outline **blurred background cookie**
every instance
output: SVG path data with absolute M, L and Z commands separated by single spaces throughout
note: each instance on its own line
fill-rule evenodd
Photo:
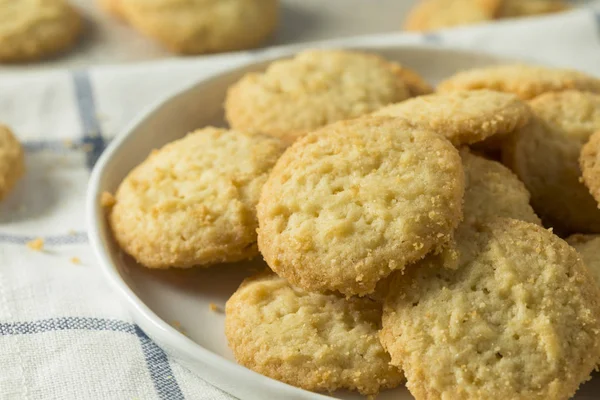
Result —
M 0 124 L 0 200 L 2 200 L 12 189 L 24 173 L 24 153 L 21 145 L 8 127 Z
M 492 20 L 500 8 L 502 0 L 423 0 L 417 3 L 406 18 L 404 25 L 404 30 L 415 31 L 427 31 L 461 25 L 467 25 Z
M 135 28 L 154 39 L 173 52 L 183 54 L 198 54 L 240 50 L 256 47 L 268 38 L 274 31 L 277 26 L 279 13 L 279 0 L 202 0 L 198 1 L 180 0 L 102 0 L 116 15 L 122 15 Z
M 78 12 L 65 0 L 0 0 L 0 62 L 21 62 L 35 60 L 48 57 L 71 48 L 77 41 L 82 29 L 82 21 Z
M 407 16 L 404 23 L 404 29 L 410 31 L 429 31 L 458 26 L 467 25 L 500 19 L 532 16 L 564 11 L 570 8 L 566 2 L 558 0 L 422 0 L 415 5 Z
M 506 18 L 525 17 L 559 12 L 569 10 L 570 6 L 565 1 L 559 0 L 503 0 L 502 6 L 501 6 L 497 15 L 500 18 Z

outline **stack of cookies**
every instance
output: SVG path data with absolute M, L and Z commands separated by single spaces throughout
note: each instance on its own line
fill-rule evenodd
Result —
M 181 54 L 199 54 L 239 50 L 253 48 L 264 42 L 274 31 L 277 26 L 279 11 L 279 0 L 198 0 L 194 1 L 168 0 L 98 0 L 101 7 L 114 16 L 124 21 L 173 52 Z
M 237 362 L 269 377 L 312 391 L 356 390 L 369 396 L 404 383 L 416 399 L 568 399 L 589 376 L 600 356 L 600 276 L 598 207 L 600 148 L 600 98 L 600 80 L 575 71 L 520 65 L 509 65 L 462 72 L 439 84 L 437 93 L 416 72 L 375 55 L 348 51 L 312 50 L 270 65 L 265 72 L 248 74 L 229 89 L 224 109 L 231 129 L 205 127 L 156 151 L 124 179 L 107 214 L 116 240 L 139 263 L 150 268 L 213 267 L 262 255 L 270 269 L 245 280 L 227 303 L 225 332 Z

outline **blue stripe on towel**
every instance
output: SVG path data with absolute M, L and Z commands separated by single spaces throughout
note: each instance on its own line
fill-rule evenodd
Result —
M 139 340 L 151 379 L 158 395 L 161 400 L 184 400 L 183 394 L 170 366 L 166 353 L 159 347 L 136 325 L 124 321 L 96 318 L 74 317 L 64 317 L 28 322 L 0 323 L 0 336 L 26 335 L 69 330 L 102 331 L 120 332 L 135 335 Z
M 29 242 L 38 238 L 43 239 L 46 245 L 55 246 L 88 243 L 88 237 L 86 232 L 73 232 L 72 234 L 68 234 L 52 236 L 39 236 L 21 235 L 0 233 L 0 243 L 7 243 L 11 244 L 24 245 Z
M 92 169 L 105 148 L 106 144 L 102 135 L 101 127 L 98 118 L 93 90 L 89 75 L 86 70 L 79 70 L 72 73 L 80 119 L 84 129 L 83 144 L 91 147 L 86 153 L 86 163 L 89 169 Z

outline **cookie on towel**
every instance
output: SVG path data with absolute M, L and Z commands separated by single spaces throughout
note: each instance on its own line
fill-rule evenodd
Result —
M 288 144 L 308 132 L 332 122 L 358 117 L 376 110 L 385 105 L 407 99 L 414 93 L 428 90 L 422 81 L 398 64 L 386 60 L 376 55 L 352 51 L 332 50 L 308 50 L 298 54 L 293 58 L 273 62 L 263 73 L 248 73 L 228 90 L 225 106 L 227 120 L 233 128 L 250 132 L 257 132 L 283 138 Z
M 378 332 L 381 327 L 381 304 L 368 298 L 344 298 L 338 295 L 306 292 L 292 286 L 283 279 L 271 273 L 263 273 L 246 280 L 226 303 L 225 331 L 229 345 L 239 363 L 266 376 L 312 391 L 333 391 L 339 389 L 357 390 L 366 395 L 376 395 L 380 390 L 397 386 L 404 380 L 400 370 L 390 364 L 390 358 L 379 342 Z
M 600 95 L 591 93 L 571 91 L 547 93 L 529 102 L 537 117 L 533 119 L 531 124 L 525 127 L 507 141 L 503 153 L 504 161 L 519 177 L 525 184 L 532 196 L 532 205 L 544 222 L 564 233 L 600 233 L 600 212 L 596 202 L 580 179 L 581 173 L 578 160 L 582 147 L 592 133 L 600 129 Z
M 422 0 L 413 7 L 406 19 L 404 25 L 404 29 L 410 31 L 431 31 L 449 27 L 479 23 L 492 20 L 500 7 L 502 0 Z
M 512 399 L 516 400 L 545 399 L 559 400 L 571 398 L 581 383 L 588 379 L 600 356 L 600 290 L 576 251 L 565 242 L 540 226 L 512 219 L 499 219 L 458 231 L 456 240 L 459 256 L 457 265 L 447 269 L 439 256 L 430 256 L 402 274 L 394 274 L 384 306 L 381 342 L 391 355 L 392 363 L 404 371 L 408 388 L 416 399 Z
M 258 239 L 259 249 L 271 269 L 297 286 L 310 291 L 336 290 L 347 295 L 365 295 L 373 292 L 378 281 L 446 244 L 450 239 L 462 216 L 462 200 L 464 192 L 464 174 L 459 153 L 447 139 L 431 131 L 416 129 L 400 119 L 385 117 L 364 117 L 329 125 L 302 138 L 289 148 L 278 161 L 263 189 L 257 209 L 259 222 Z
M 579 71 L 520 64 L 507 64 L 473 69 L 460 72 L 442 82 L 438 86 L 438 91 L 443 92 L 462 90 L 469 90 L 488 89 L 503 92 L 513 93 L 526 100 L 531 99 L 546 92 L 556 92 L 568 90 L 576 90 L 600 93 L 600 80 Z
M 110 223 L 117 241 L 125 251 L 146 267 L 155 268 L 206 266 L 217 263 L 237 261 L 257 256 L 256 233 L 257 224 L 255 209 L 261 189 L 270 170 L 283 150 L 280 140 L 258 135 L 248 135 L 237 131 L 208 127 L 194 132 L 155 151 L 126 177 L 115 194 L 115 203 L 110 210 Z
M 565 11 L 571 8 L 565 1 L 559 0 L 504 0 L 498 14 L 498 18 L 504 18 L 523 17 L 534 16 Z
M 153 38 L 173 52 L 184 54 L 197 54 L 241 50 L 256 47 L 267 39 L 274 31 L 278 22 L 279 0 L 120 0 L 116 0 L 120 2 L 120 10 L 129 23 L 148 36 Z
M 24 163 L 24 153 L 21 145 L 9 128 L 1 124 L 0 125 L 0 201 L 12 190 L 16 183 L 22 176 L 25 170 Z
M 71 48 L 76 42 L 82 29 L 82 20 L 78 12 L 65 0 L 0 0 L 0 62 L 23 62 L 36 60 L 47 57 Z
M 373 115 L 389 116 L 403 118 L 415 126 L 420 128 L 433 130 L 445 136 L 456 146 L 476 143 L 497 135 L 504 136 L 525 125 L 531 117 L 531 112 L 528 106 L 515 95 L 488 90 L 460 91 L 427 95 L 408 100 L 387 106 L 377 111 Z

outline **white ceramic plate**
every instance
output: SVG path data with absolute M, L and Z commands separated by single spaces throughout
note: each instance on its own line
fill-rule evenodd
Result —
M 102 191 L 114 192 L 118 185 L 130 170 L 146 158 L 150 151 L 183 136 L 188 132 L 207 125 L 224 125 L 222 105 L 227 87 L 247 72 L 263 69 L 272 59 L 265 52 L 265 58 L 256 63 L 243 65 L 237 69 L 203 80 L 186 90 L 166 100 L 143 115 L 110 145 L 97 164 L 90 182 L 87 207 L 90 240 L 107 279 L 129 308 L 136 323 L 159 345 L 172 356 L 213 384 L 243 400 L 284 399 L 299 400 L 332 398 L 302 390 L 265 377 L 236 364 L 227 346 L 224 334 L 224 314 L 210 310 L 211 302 L 223 309 L 225 302 L 253 267 L 260 266 L 262 261 L 219 266 L 208 269 L 157 271 L 144 269 L 122 254 L 112 239 L 99 200 Z M 460 70 L 511 61 L 486 55 L 452 50 L 407 46 L 372 45 L 360 49 L 378 53 L 416 70 L 433 83 Z M 576 399 L 591 399 L 600 397 L 600 380 L 596 379 L 579 393 Z M 412 399 L 405 387 L 381 393 L 377 400 L 395 399 L 399 400 Z M 358 399 L 362 397 L 349 393 L 335 393 L 334 398 Z M 294 50 L 279 50 L 277 58 L 288 56 Z M 173 328 L 172 324 L 181 325 L 186 335 Z

